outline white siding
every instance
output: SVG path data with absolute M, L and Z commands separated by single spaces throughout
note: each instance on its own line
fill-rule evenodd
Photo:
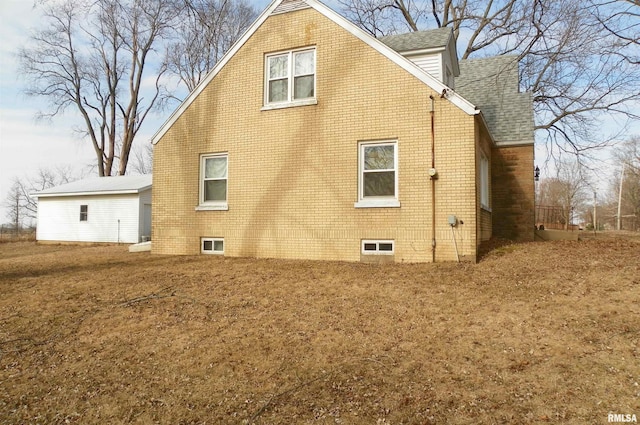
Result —
M 74 196 L 64 197 L 40 197 L 38 203 L 38 213 L 37 240 L 44 241 L 104 242 L 121 243 L 139 243 L 140 204 L 138 194 L 126 194 L 124 195 Z M 88 205 L 88 221 L 80 221 L 80 205 Z
M 441 82 L 443 82 L 443 74 L 442 53 L 437 53 L 433 54 L 420 55 L 412 56 L 406 57 L 425 71 L 430 74 Z

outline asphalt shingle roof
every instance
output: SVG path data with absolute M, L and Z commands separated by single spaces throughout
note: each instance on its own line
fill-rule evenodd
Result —
M 404 52 L 442 47 L 446 46 L 452 36 L 452 30 L 446 27 L 436 29 L 413 32 L 402 34 L 380 37 L 379 40 L 397 52 Z
M 531 143 L 534 139 L 534 131 L 533 110 L 531 93 L 520 93 L 519 88 L 518 62 L 516 56 L 504 55 L 487 58 L 464 60 L 460 61 L 460 76 L 455 79 L 455 91 L 479 108 L 484 116 L 490 131 L 497 143 Z
M 137 193 L 151 187 L 152 183 L 152 174 L 134 175 L 92 178 L 73 182 L 50 188 L 33 194 L 35 196 L 71 196 L 75 194 L 86 193 Z

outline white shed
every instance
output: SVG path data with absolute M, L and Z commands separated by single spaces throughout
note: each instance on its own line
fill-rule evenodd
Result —
M 120 243 L 136 243 L 151 239 L 151 209 L 152 175 L 130 175 L 87 179 L 58 186 L 32 194 L 38 201 L 36 240 L 44 242 L 97 242 Z

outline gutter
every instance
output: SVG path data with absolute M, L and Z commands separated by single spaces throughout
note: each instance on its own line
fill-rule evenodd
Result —
M 36 192 L 28 195 L 35 198 L 60 197 L 81 196 L 111 195 L 126 194 L 138 194 L 147 190 L 152 187 L 150 186 L 144 188 L 138 189 L 125 190 L 107 191 L 96 191 L 74 192 L 45 193 Z

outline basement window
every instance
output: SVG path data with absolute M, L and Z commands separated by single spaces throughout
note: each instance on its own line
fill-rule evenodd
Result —
M 201 238 L 201 254 L 211 254 L 224 255 L 224 238 Z
M 394 255 L 394 240 L 362 240 L 362 246 L 361 253 L 365 255 Z
M 80 205 L 80 213 L 79 220 L 82 221 L 88 221 L 88 205 Z

